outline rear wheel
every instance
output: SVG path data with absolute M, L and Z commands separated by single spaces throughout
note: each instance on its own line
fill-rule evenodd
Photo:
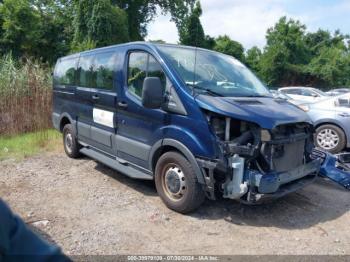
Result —
M 316 145 L 321 148 L 331 153 L 337 153 L 341 152 L 344 148 L 346 144 L 346 137 L 342 129 L 334 125 L 326 124 L 328 125 L 323 125 L 317 128 L 316 131 Z
M 200 184 L 198 183 L 197 178 L 192 166 L 186 158 L 177 152 L 167 152 L 160 157 L 157 163 L 155 171 L 155 182 L 158 194 L 159 194 L 162 200 L 169 208 L 181 213 L 187 213 L 193 211 L 201 205 L 205 199 L 205 194 Z
M 76 138 L 76 135 L 72 125 L 70 124 L 68 124 L 64 126 L 63 131 L 63 139 L 64 149 L 67 155 L 72 158 L 77 158 L 81 156 L 80 152 L 79 151 L 81 147 L 78 142 Z

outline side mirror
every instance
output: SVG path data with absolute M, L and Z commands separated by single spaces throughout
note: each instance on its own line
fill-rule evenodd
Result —
M 146 77 L 144 80 L 142 94 L 142 105 L 147 108 L 152 109 L 157 109 L 161 107 L 164 101 L 164 92 L 161 81 L 159 77 Z

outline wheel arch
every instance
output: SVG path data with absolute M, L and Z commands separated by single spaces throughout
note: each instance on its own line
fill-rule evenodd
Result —
M 154 172 L 156 164 L 161 155 L 165 153 L 170 151 L 174 151 L 179 153 L 183 155 L 190 163 L 193 167 L 197 177 L 199 183 L 204 184 L 205 184 L 204 176 L 197 162 L 195 157 L 192 153 L 185 145 L 178 141 L 173 139 L 164 139 L 157 142 L 156 142 L 151 151 L 149 161 L 149 165 L 152 171 L 153 172 Z
M 74 123 L 74 121 L 68 113 L 64 113 L 62 114 L 61 114 L 59 122 L 59 131 L 62 132 L 65 125 L 68 124 L 73 124 L 73 128 L 75 128 Z

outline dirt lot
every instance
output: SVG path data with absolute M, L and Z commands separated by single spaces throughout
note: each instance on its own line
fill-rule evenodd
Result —
M 65 253 L 72 255 L 89 254 L 350 254 L 350 192 L 346 191 L 330 182 L 322 180 L 300 191 L 271 204 L 262 206 L 245 206 L 235 202 L 226 200 L 214 201 L 206 201 L 203 207 L 195 213 L 186 216 L 178 214 L 166 208 L 158 197 L 153 183 L 130 179 L 104 166 L 86 158 L 75 160 L 70 159 L 60 152 L 35 156 L 20 162 L 9 160 L 0 162 L 0 196 L 7 201 L 16 212 L 48 239 L 60 245 Z

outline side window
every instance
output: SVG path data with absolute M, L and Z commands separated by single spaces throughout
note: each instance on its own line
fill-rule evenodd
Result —
M 286 95 L 287 94 L 296 95 L 301 95 L 301 91 L 297 89 L 289 89 L 285 90 Z
M 154 57 L 144 52 L 134 52 L 129 54 L 128 73 L 128 87 L 129 91 L 139 97 L 141 98 L 144 79 L 147 77 L 159 77 L 163 85 L 164 89 L 166 85 L 166 77 L 159 63 L 155 59 Z
M 161 81 L 163 86 L 163 90 L 165 90 L 166 84 L 166 78 L 165 74 L 162 69 L 159 63 L 155 60 L 153 56 L 149 56 L 149 60 L 147 74 L 148 77 L 159 77 Z
M 100 54 L 97 54 L 95 58 L 94 66 L 94 70 L 96 77 L 96 88 L 111 90 L 113 87 L 113 77 L 115 61 L 116 56 L 112 54 L 114 53 L 104 53 Z
M 128 87 L 130 91 L 131 92 L 139 97 L 141 97 L 142 93 L 143 82 L 146 76 L 147 65 L 148 59 L 148 54 L 143 52 L 134 52 L 129 55 L 128 74 Z
M 318 95 L 317 93 L 310 90 L 304 89 L 302 89 L 301 92 L 303 96 L 318 97 L 319 97 L 319 93 Z
M 55 84 L 64 85 L 75 85 L 76 71 L 77 59 L 64 59 L 66 60 L 61 60 L 57 65 L 55 69 L 54 80 Z
M 79 78 L 78 85 L 82 87 L 91 87 L 89 88 L 95 87 L 94 72 L 93 67 L 93 63 L 94 57 L 92 56 L 84 56 L 79 58 Z

